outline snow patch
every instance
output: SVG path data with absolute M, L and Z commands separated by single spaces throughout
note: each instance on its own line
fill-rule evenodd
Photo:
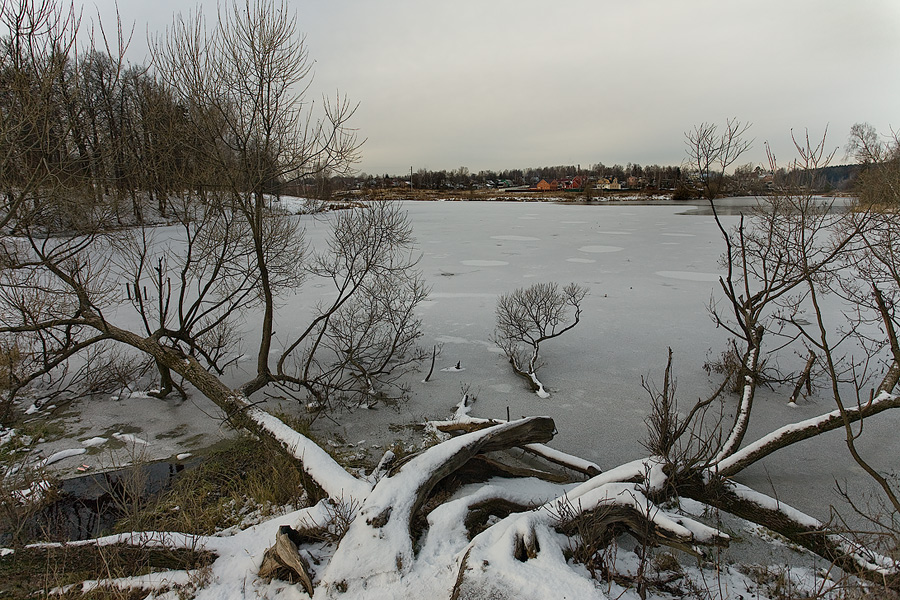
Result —
M 118 440 L 125 443 L 132 443 L 138 445 L 150 445 L 150 442 L 138 437 L 131 434 L 117 432 L 113 434 L 113 437 Z
M 16 438 L 17 434 L 16 430 L 12 429 L 7 429 L 1 426 L 0 427 L 0 446 L 2 446 Z
M 59 451 L 53 454 L 40 463 L 41 466 L 46 466 L 74 456 L 83 454 L 88 451 L 84 448 L 73 448 Z

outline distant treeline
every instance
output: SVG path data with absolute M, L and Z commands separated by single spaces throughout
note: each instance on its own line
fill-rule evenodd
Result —
M 636 184 L 639 180 L 641 186 L 659 189 L 672 189 L 682 177 L 681 166 L 640 165 L 635 163 L 608 165 L 598 163 L 587 167 L 579 165 L 563 165 L 501 170 L 482 170 L 474 173 L 465 167 L 448 170 L 434 170 L 422 169 L 403 175 L 386 174 L 379 176 L 362 173 L 359 177 L 353 178 L 354 182 L 365 187 L 396 187 L 400 185 L 410 185 L 417 189 L 466 189 L 492 187 L 502 188 L 507 187 L 532 186 L 542 180 L 551 181 L 562 181 L 580 177 L 587 180 L 616 179 L 624 185 L 630 177 Z
M 333 177 L 324 182 L 319 178 L 293 183 L 300 188 L 290 190 L 299 194 L 315 195 L 343 190 L 403 188 L 434 190 L 497 189 L 534 186 L 540 181 L 570 181 L 578 177 L 594 185 L 602 181 L 617 181 L 623 189 L 669 192 L 680 198 L 688 198 L 697 196 L 698 175 L 681 166 L 641 165 L 635 163 L 608 165 L 597 163 L 586 168 L 579 165 L 564 165 L 495 171 L 491 170 L 472 172 L 465 167 L 449 170 L 434 170 L 422 169 L 401 175 L 373 175 L 364 173 L 349 177 Z M 737 168 L 726 177 L 725 188 L 730 195 L 760 195 L 769 193 L 780 185 L 790 183 L 794 174 L 790 169 L 780 168 L 774 172 L 749 164 Z M 850 192 L 861 168 L 857 165 L 838 165 L 820 169 L 814 179 L 817 192 Z

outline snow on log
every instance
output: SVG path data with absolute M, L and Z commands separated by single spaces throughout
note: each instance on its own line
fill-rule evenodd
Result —
M 660 543 L 691 552 L 695 545 L 728 545 L 729 535 L 687 517 L 669 513 L 659 508 L 644 492 L 665 488 L 666 480 L 661 461 L 650 458 L 635 461 L 598 475 L 539 507 L 527 512 L 512 514 L 472 539 L 461 560 L 454 594 L 458 595 L 463 588 L 488 586 L 492 589 L 507 577 L 521 577 L 527 573 L 536 580 L 549 581 L 545 597 L 558 597 L 560 589 L 577 586 L 575 572 L 562 561 L 563 549 L 570 544 L 566 536 L 556 530 L 580 518 L 595 518 L 604 525 L 598 531 L 605 531 L 615 523 L 623 523 L 636 535 L 646 537 L 650 544 Z M 572 597 L 592 597 L 594 591 L 583 590 Z M 554 586 L 557 593 L 549 593 Z
M 392 583 L 412 568 L 415 556 L 409 527 L 414 514 L 432 488 L 442 479 L 455 471 L 478 453 L 500 450 L 529 443 L 548 441 L 555 433 L 555 423 L 548 417 L 530 417 L 452 438 L 428 449 L 404 464 L 396 473 L 380 480 L 369 494 L 349 528 L 322 577 L 323 586 L 340 590 L 355 585 L 369 586 Z
M 68 458 L 81 455 L 87 452 L 86 448 L 74 448 L 72 449 L 67 449 L 59 451 L 53 454 L 39 463 L 39 467 L 47 466 Z
M 645 495 L 641 489 L 643 484 L 611 482 L 604 484 L 578 496 L 574 501 L 564 498 L 558 501 L 544 506 L 544 511 L 561 513 L 557 502 L 568 502 L 569 506 L 565 512 L 569 518 L 574 518 L 590 513 L 596 513 L 604 517 L 607 522 L 625 521 L 633 532 L 640 533 L 646 531 L 649 536 L 648 541 L 652 543 L 662 543 L 687 550 L 695 544 L 725 546 L 730 539 L 728 535 L 687 517 L 669 513 L 661 509 Z
M 553 518 L 543 511 L 511 515 L 475 537 L 462 555 L 451 600 L 462 598 L 506 598 L 513 589 L 517 598 L 539 599 L 550 598 L 607 599 L 606 595 L 596 584 L 575 571 L 567 562 L 563 550 L 568 544 L 567 537 L 555 531 Z
M 430 421 L 426 425 L 441 432 L 450 433 L 470 432 L 506 422 L 501 420 L 477 418 L 470 415 L 474 402 L 468 394 L 464 394 L 451 419 L 446 421 Z M 521 446 L 523 450 L 558 465 L 587 475 L 592 477 L 602 472 L 601 468 L 595 463 L 576 456 L 553 449 L 543 444 L 534 443 Z
M 757 461 L 780 449 L 792 444 L 844 426 L 844 420 L 839 409 L 826 414 L 782 427 L 776 430 L 744 448 L 714 463 L 709 469 L 711 473 L 726 477 L 732 476 Z M 900 407 L 900 396 L 882 393 L 866 404 L 845 409 L 847 419 L 852 422 L 877 414 L 885 410 Z
M 828 528 L 826 524 L 778 500 L 729 480 L 717 479 L 706 485 L 696 487 L 688 486 L 681 488 L 682 495 L 704 503 L 755 523 L 782 535 L 794 542 L 831 561 L 840 568 L 848 572 L 895 589 L 900 587 L 900 563 L 890 558 L 878 554 L 860 545 L 848 537 Z
M 246 408 L 245 415 L 266 431 L 275 439 L 295 458 L 301 461 L 303 470 L 332 498 L 336 500 L 345 499 L 360 502 L 371 492 L 371 484 L 366 481 L 358 479 L 349 473 L 316 443 L 296 431 L 271 414 L 251 406 Z
M 599 474 L 603 471 L 597 464 L 579 457 L 553 449 L 543 444 L 529 444 L 521 447 L 526 451 L 541 457 L 550 462 L 585 474 L 590 476 L 594 476 Z

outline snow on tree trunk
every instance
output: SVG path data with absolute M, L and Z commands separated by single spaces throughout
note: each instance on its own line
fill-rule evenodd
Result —
M 545 417 L 531 417 L 462 435 L 432 447 L 403 465 L 395 474 L 381 479 L 363 503 L 323 575 L 322 584 L 333 589 L 387 585 L 395 582 L 412 568 L 415 560 L 410 529 L 412 517 L 430 490 L 442 479 L 455 471 L 478 453 L 507 448 L 524 444 L 549 441 L 553 436 L 555 426 L 552 419 Z

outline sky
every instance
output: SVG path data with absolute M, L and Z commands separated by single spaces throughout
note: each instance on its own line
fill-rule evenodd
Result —
M 472 172 L 555 165 L 680 164 L 685 156 L 684 133 L 703 121 L 724 124 L 729 117 L 752 123 L 753 148 L 739 163 L 766 164 L 764 142 L 770 143 L 781 165 L 795 157 L 790 132 L 819 139 L 827 128 L 829 149 L 838 148 L 834 163 L 844 163 L 846 138 L 853 123 L 868 122 L 884 133 L 900 127 L 900 3 L 896 0 L 579 0 L 460 0 L 430 3 L 420 0 L 287 0 L 315 64 L 310 96 L 316 99 L 339 92 L 360 105 L 351 123 L 365 142 L 357 170 L 373 174 L 400 174 L 423 168 L 435 170 L 466 167 Z M 135 30 L 127 57 L 134 62 L 145 62 L 148 35 L 162 34 L 177 13 L 200 5 L 207 18 L 216 14 L 216 1 L 119 0 L 118 10 L 125 28 Z M 83 2 L 84 18 L 115 23 L 115 3 L 111 0 Z

